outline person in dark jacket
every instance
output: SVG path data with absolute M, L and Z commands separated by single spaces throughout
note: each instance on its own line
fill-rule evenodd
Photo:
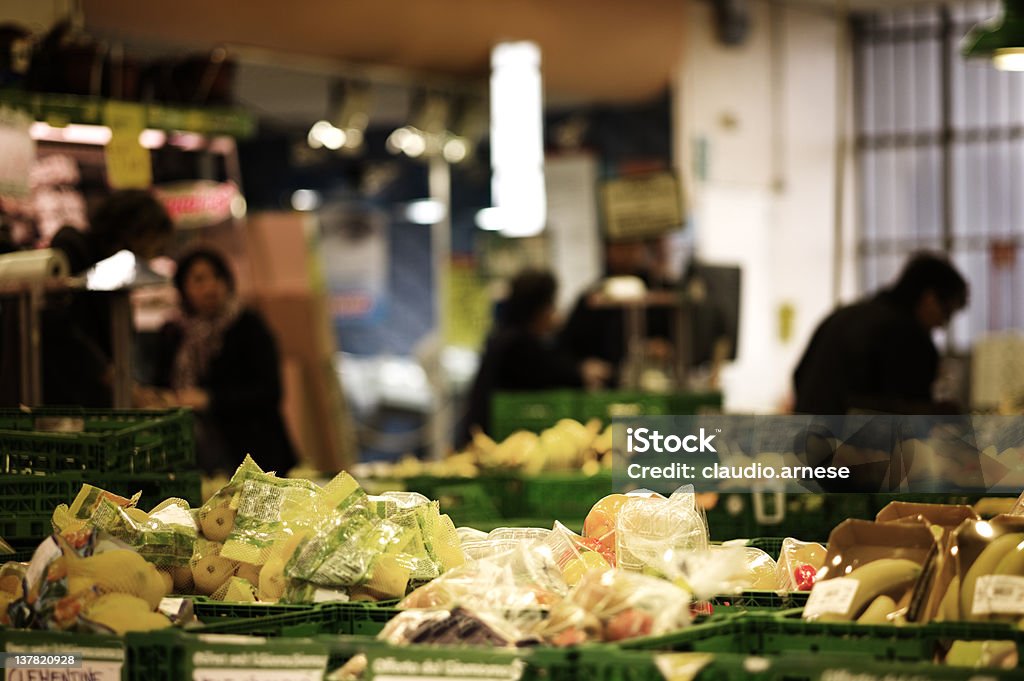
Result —
M 566 353 L 579 360 L 596 358 L 610 365 L 613 371 L 611 383 L 617 386 L 622 379 L 621 375 L 628 352 L 625 338 L 626 314 L 623 307 L 603 307 L 594 302 L 606 282 L 603 278 L 579 295 L 559 336 L 559 345 Z M 672 288 L 671 284 L 658 275 L 658 268 L 651 263 L 649 243 L 642 240 L 608 242 L 605 246 L 605 277 L 631 276 L 639 278 L 649 290 L 663 290 Z M 663 307 L 651 307 L 646 312 L 646 327 L 643 340 L 648 354 L 655 359 L 667 360 L 674 351 L 670 339 L 671 318 L 668 309 Z
M 819 325 L 794 373 L 795 411 L 806 414 L 843 415 L 852 410 L 901 414 L 929 414 L 954 412 L 954 406 L 933 402 L 932 388 L 938 374 L 939 355 L 932 338 L 932 330 L 948 324 L 953 314 L 967 305 L 968 287 L 964 279 L 944 257 L 928 254 L 917 254 L 908 261 L 896 283 L 865 300 L 837 309 Z
M 233 472 L 248 453 L 266 470 L 274 470 L 282 475 L 296 464 L 295 454 L 280 409 L 282 387 L 277 346 L 271 331 L 259 313 L 242 305 L 235 295 L 235 280 L 225 259 L 215 250 L 199 248 L 189 252 L 179 260 L 173 281 L 181 300 L 182 318 L 163 327 L 156 361 L 158 385 L 171 390 L 168 402 L 196 409 L 197 451 L 200 466 L 207 472 L 224 471 Z
M 42 318 L 42 394 L 45 404 L 102 407 L 112 407 L 111 375 L 112 356 L 110 292 L 76 291 L 65 295 L 51 296 Z M 102 202 L 92 216 L 87 231 L 66 225 L 54 235 L 49 246 L 66 254 L 71 275 L 82 275 L 96 264 L 122 250 L 129 250 L 140 260 L 149 260 L 165 253 L 173 237 L 173 223 L 163 206 L 151 193 L 141 190 L 122 190 L 112 194 Z
M 513 278 L 509 295 L 502 305 L 497 326 L 487 340 L 479 368 L 470 393 L 468 409 L 457 436 L 457 446 L 464 446 L 471 438 L 474 427 L 486 432 L 490 425 L 490 402 L 496 391 L 532 391 L 577 387 L 598 387 L 610 378 L 611 368 L 607 363 L 596 359 L 588 359 L 578 362 L 558 351 L 549 338 L 556 327 L 555 306 L 557 283 L 551 272 L 527 270 Z

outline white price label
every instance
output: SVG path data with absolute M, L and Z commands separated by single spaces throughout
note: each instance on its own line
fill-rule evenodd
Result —
M 808 620 L 827 614 L 847 615 L 859 586 L 859 580 L 844 577 L 840 577 L 815 583 L 805 606 L 803 617 Z
M 323 681 L 323 670 L 283 669 L 200 669 L 193 670 L 192 681 Z
M 158 605 L 158 611 L 171 619 L 177 618 L 181 613 L 186 600 L 182 598 L 163 598 Z
M 1011 575 L 985 575 L 977 579 L 972 607 L 972 614 L 977 615 L 997 614 L 1014 615 L 1024 614 L 1024 577 Z
M 81 667 L 75 668 L 40 667 L 22 667 L 5 669 L 5 681 L 120 681 L 121 677 L 122 663 L 118 662 L 90 660 L 86 659 L 82 663 Z

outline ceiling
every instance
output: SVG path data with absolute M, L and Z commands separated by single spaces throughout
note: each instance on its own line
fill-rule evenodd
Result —
M 309 65 L 298 57 L 316 57 L 319 71 L 367 66 L 393 68 L 401 80 L 423 74 L 486 80 L 491 46 L 498 41 L 528 39 L 538 42 L 542 50 L 546 94 L 550 102 L 621 102 L 647 99 L 664 90 L 684 51 L 687 2 L 703 3 L 707 0 L 369 0 L 300 0 L 289 5 L 281 0 L 176 0 L 172 2 L 140 2 L 136 0 L 80 0 L 88 30 L 131 44 L 159 44 L 207 49 L 220 43 L 235 49 L 245 62 L 259 62 L 264 66 Z M 822 12 L 853 11 L 935 4 L 937 0 L 747 0 L 751 3 L 770 2 Z
M 351 63 L 390 66 L 408 70 L 484 79 L 488 75 L 490 46 L 501 40 L 534 40 L 541 46 L 546 90 L 549 96 L 592 101 L 637 101 L 657 94 L 667 85 L 683 51 L 686 0 L 370 0 L 302 0 L 288 5 L 280 0 L 247 0 L 243 3 L 209 0 L 178 0 L 158 3 L 133 0 L 82 0 L 87 29 L 109 36 L 200 47 L 222 44 L 254 47 L 296 55 L 308 55 Z

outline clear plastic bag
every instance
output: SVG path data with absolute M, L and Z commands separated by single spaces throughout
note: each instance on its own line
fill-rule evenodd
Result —
M 592 640 L 599 634 L 599 640 L 616 641 L 642 636 L 661 634 L 687 627 L 691 620 L 690 605 L 691 597 L 687 591 L 661 579 L 618 570 L 588 572 L 562 602 L 554 607 L 550 617 L 533 631 L 549 641 L 566 644 Z
M 786 537 L 783 542 L 777 564 L 777 588 L 784 591 L 810 591 L 813 586 L 817 571 L 824 565 L 827 551 L 821 544 L 813 542 L 805 542 L 792 538 Z
M 666 552 L 702 551 L 707 549 L 709 542 L 706 521 L 702 513 L 697 507 L 692 487 L 688 486 L 678 489 L 669 499 L 659 496 L 638 496 L 625 503 L 619 512 L 616 523 L 616 546 L 617 566 L 629 571 L 642 572 L 645 568 L 659 570 L 664 561 Z

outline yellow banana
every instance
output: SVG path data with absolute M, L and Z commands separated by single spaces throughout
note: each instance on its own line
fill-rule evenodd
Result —
M 885 558 L 872 561 L 854 570 L 844 577 L 858 581 L 858 586 L 847 613 L 843 615 L 829 613 L 821 616 L 821 621 L 849 621 L 856 618 L 866 607 L 880 595 L 894 595 L 902 597 L 907 588 L 911 586 L 921 573 L 921 566 L 916 562 L 906 559 Z
M 1019 577 L 1024 576 L 1024 541 L 1022 541 L 1008 551 L 999 561 L 992 574 L 995 575 L 1002 575 Z M 1019 616 L 1007 614 L 994 615 L 990 618 L 1002 621 L 1016 621 Z
M 948 586 L 945 594 L 940 602 L 936 615 L 936 621 L 956 621 L 960 619 L 959 604 L 960 606 L 960 580 L 959 576 L 954 576 L 951 580 Z
M 888 615 L 896 610 L 896 602 L 888 596 L 883 594 L 874 599 L 861 616 L 857 618 L 857 624 L 888 624 Z
M 1023 540 L 1008 551 L 1000 560 L 992 574 L 1003 575 L 1015 575 L 1019 576 L 1024 575 L 1024 540 Z
M 981 618 L 972 614 L 976 582 L 979 577 L 992 574 L 1004 556 L 1024 540 L 1024 533 L 1009 533 L 996 538 L 985 547 L 968 570 L 962 581 L 960 596 L 960 614 L 962 619 L 976 620 Z

